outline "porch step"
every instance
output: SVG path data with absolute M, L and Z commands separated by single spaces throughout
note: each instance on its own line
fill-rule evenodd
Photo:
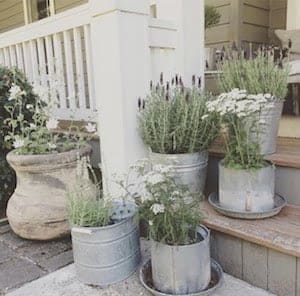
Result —
M 76 278 L 74 265 L 72 264 L 51 274 L 27 284 L 20 288 L 5 295 L 8 296 L 30 296 L 34 295 L 53 296 L 115 296 L 152 296 L 141 285 L 138 278 L 138 272 L 123 282 L 103 288 L 98 288 L 94 286 L 87 286 L 79 282 L 77 278 Z M 275 296 L 275 295 L 235 278 L 226 274 L 224 276 L 224 280 L 220 288 L 215 291 L 214 296 Z M 142 240 L 143 260 L 149 258 L 149 246 L 148 241 Z
M 283 209 L 279 215 L 268 219 L 260 220 L 244 220 L 228 218 L 218 213 L 212 209 L 208 202 L 203 202 L 202 206 L 206 213 L 205 224 L 212 230 L 211 249 L 212 256 L 222 265 L 224 271 L 236 277 L 244 280 L 255 286 L 265 289 L 279 296 L 300 296 L 300 207 L 290 205 Z

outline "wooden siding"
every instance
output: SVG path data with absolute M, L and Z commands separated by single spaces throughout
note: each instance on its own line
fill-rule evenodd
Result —
M 59 13 L 66 10 L 80 5 L 88 2 L 88 0 L 54 0 L 55 12 L 55 13 Z
M 216 0 L 206 0 L 204 4 L 215 6 L 221 14 L 221 19 L 219 24 L 210 29 L 206 30 L 206 47 L 216 47 L 220 48 L 223 44 L 230 44 L 233 42 L 247 46 L 252 41 L 254 49 L 259 43 L 272 44 L 278 44 L 279 42 L 274 33 L 274 29 L 284 29 L 286 26 L 286 14 L 287 0 L 228 0 L 224 1 Z
M 23 4 L 22 0 L 1 0 L 0 3 L 0 32 L 4 32 L 24 25 L 25 24 L 23 10 Z

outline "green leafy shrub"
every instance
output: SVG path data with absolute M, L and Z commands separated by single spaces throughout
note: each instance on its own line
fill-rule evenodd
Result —
M 229 92 L 234 89 L 237 88 L 241 90 L 245 89 L 250 94 L 270 94 L 280 100 L 284 100 L 287 93 L 287 89 L 288 69 L 282 68 L 279 64 L 274 62 L 274 53 L 272 49 L 268 50 L 258 50 L 254 59 L 245 59 L 243 53 L 234 52 L 228 55 L 228 58 L 218 65 L 218 69 L 222 72 L 218 78 L 218 85 L 221 92 Z
M 218 133 L 219 127 L 214 114 L 207 114 L 206 102 L 212 99 L 212 96 L 203 92 L 199 87 L 195 85 L 195 76 L 193 79 L 194 83 L 192 88 L 184 87 L 181 79 L 176 76 L 170 83 L 163 84 L 162 79 L 160 84 L 155 87 L 151 86 L 151 92 L 144 102 L 139 101 L 139 105 L 140 113 L 138 118 L 139 124 L 139 131 L 144 142 L 153 152 L 160 153 L 174 154 L 179 153 L 193 153 L 207 150 L 207 149 Z
M 210 28 L 214 26 L 219 23 L 221 16 L 221 14 L 217 11 L 216 7 L 207 5 L 205 5 L 205 29 Z
M 7 112 L 7 108 L 14 105 L 14 101 L 10 99 L 11 97 L 11 88 L 15 85 L 19 87 L 26 92 L 26 95 L 23 95 L 23 101 L 21 106 L 20 106 L 24 115 L 24 120 L 30 121 L 32 116 L 32 111 L 27 109 L 26 106 L 28 104 L 34 104 L 36 97 L 33 92 L 31 84 L 27 80 L 24 74 L 20 71 L 14 68 L 0 67 L 0 168 L 1 172 L 0 181 L 0 199 L 1 207 L 4 207 L 7 200 L 13 192 L 15 184 L 15 176 L 13 170 L 11 169 L 6 161 L 6 155 L 12 148 L 11 144 L 5 141 L 5 137 L 7 136 L 10 129 L 5 122 L 10 116 L 9 112 Z M 16 133 L 20 132 L 17 128 Z

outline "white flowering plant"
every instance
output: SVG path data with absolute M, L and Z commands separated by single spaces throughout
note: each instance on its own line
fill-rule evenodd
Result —
M 218 114 L 222 125 L 228 129 L 222 133 L 225 141 L 226 151 L 226 155 L 223 161 L 224 165 L 227 167 L 242 169 L 255 169 L 263 167 L 267 164 L 260 150 L 259 139 L 260 141 L 262 126 L 266 123 L 258 116 L 262 109 L 272 108 L 272 101 L 275 101 L 275 97 L 270 94 L 248 94 L 246 90 L 233 89 L 229 92 L 220 94 L 216 99 L 207 103 L 208 112 Z
M 156 241 L 171 245 L 185 245 L 194 243 L 198 238 L 197 229 L 202 219 L 202 215 L 199 206 L 199 202 L 195 196 L 188 191 L 187 187 L 179 184 L 173 177 L 171 169 L 167 166 L 157 165 L 151 166 L 147 160 L 140 160 L 130 168 L 135 176 L 135 182 L 131 182 L 126 186 L 123 185 L 125 195 L 134 198 L 139 208 L 139 212 L 140 218 L 148 223 L 149 227 L 149 237 Z
M 83 128 L 75 124 L 71 124 L 67 132 L 59 132 L 59 121 L 53 117 L 53 109 L 56 105 L 56 101 L 51 96 L 51 90 L 38 84 L 33 86 L 33 91 L 36 95 L 36 99 L 33 103 L 25 105 L 25 107 L 32 115 L 29 121 L 24 115 L 24 98 L 26 98 L 27 92 L 18 85 L 13 84 L 10 90 L 8 100 L 12 103 L 4 107 L 10 116 L 3 122 L 8 126 L 9 131 L 5 137 L 5 141 L 9 143 L 16 149 L 16 153 L 21 154 L 46 154 L 63 152 L 82 147 L 96 132 L 96 125 L 90 122 Z

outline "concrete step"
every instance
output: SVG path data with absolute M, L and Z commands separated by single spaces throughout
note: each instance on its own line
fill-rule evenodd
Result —
M 16 290 L 5 294 L 8 296 L 86 296 L 151 296 L 141 285 L 138 278 L 137 273 L 126 280 L 120 283 L 103 288 L 87 286 L 79 282 L 76 277 L 74 263 L 68 266 L 39 279 L 27 284 Z M 219 289 L 212 295 L 217 296 L 276 296 L 264 290 L 253 286 L 243 281 L 226 274 L 225 274 L 223 283 Z M 149 245 L 147 241 L 142 240 L 143 258 L 145 261 L 149 256 Z

